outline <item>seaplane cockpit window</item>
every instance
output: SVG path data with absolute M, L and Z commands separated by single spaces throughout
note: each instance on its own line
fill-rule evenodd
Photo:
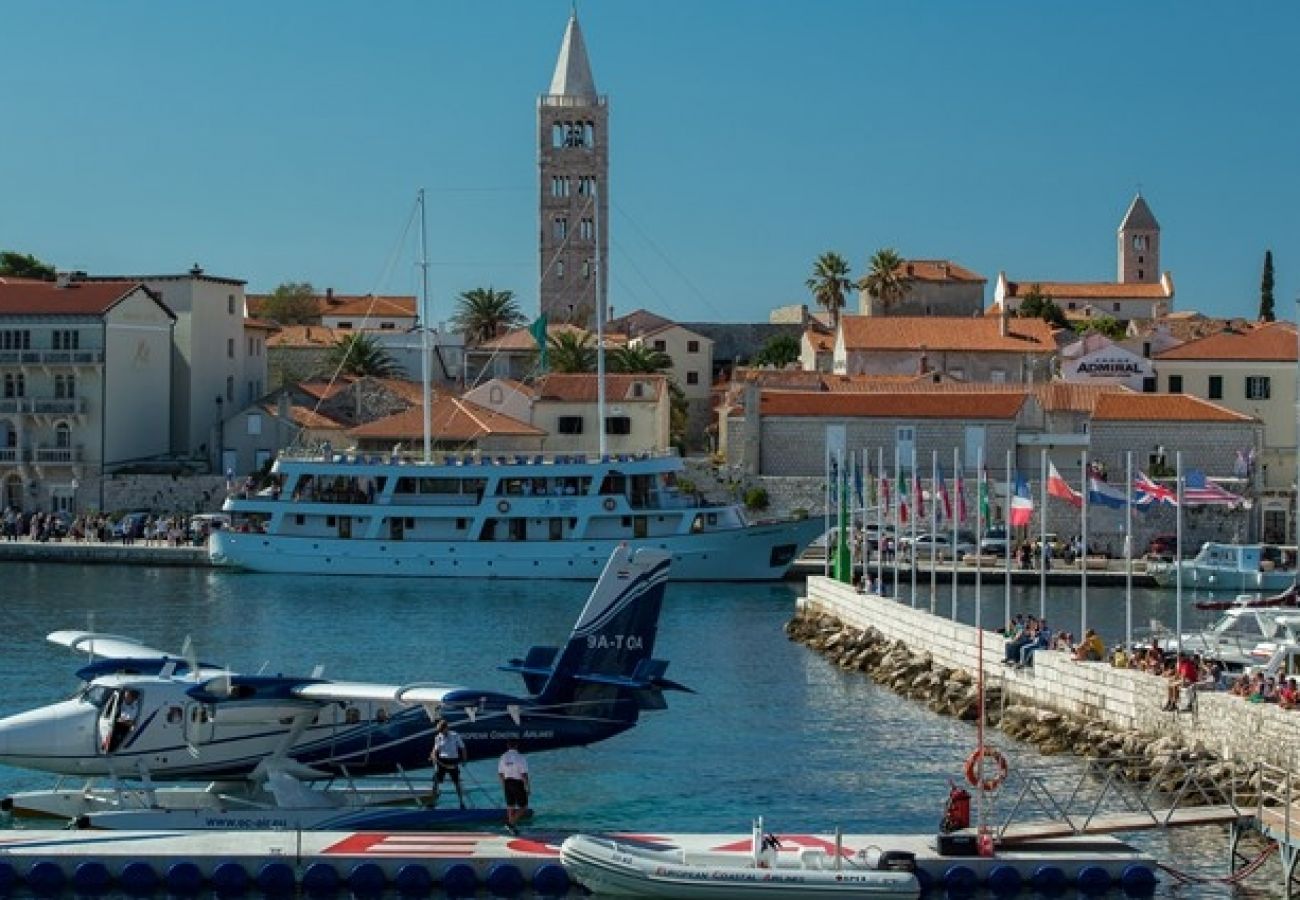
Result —
M 112 693 L 109 689 L 99 685 L 91 685 L 85 687 L 78 693 L 77 698 L 97 708 L 102 709 Z

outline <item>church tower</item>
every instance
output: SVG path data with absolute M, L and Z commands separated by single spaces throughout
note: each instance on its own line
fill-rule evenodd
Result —
M 594 320 L 597 297 L 607 297 L 608 245 L 608 98 L 597 94 L 576 9 L 570 15 L 549 91 L 538 98 L 539 231 L 540 266 L 539 293 L 541 310 L 551 323 L 570 322 L 588 327 Z
M 1139 192 L 1132 202 L 1118 230 L 1118 282 L 1123 283 L 1159 283 L 1162 277 L 1159 264 L 1160 252 L 1160 227 L 1145 200 Z

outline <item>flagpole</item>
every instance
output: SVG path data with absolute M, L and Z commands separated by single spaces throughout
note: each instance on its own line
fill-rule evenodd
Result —
M 1006 496 L 1003 509 L 1003 516 L 1005 539 L 1004 553 L 1005 557 L 1004 621 L 1010 623 L 1011 619 L 1012 593 L 1011 539 L 1011 523 L 1010 519 L 1012 484 L 1012 452 L 1009 448 L 1006 452 Z
M 1048 477 L 1048 452 L 1045 446 L 1041 451 L 1040 470 L 1041 486 L 1040 540 L 1037 563 L 1040 571 L 1040 620 L 1046 619 L 1046 599 L 1047 569 L 1046 562 L 1048 497 L 1047 489 Z
M 1080 607 L 1081 621 L 1078 641 L 1082 642 L 1087 626 L 1087 567 L 1088 493 L 1089 484 L 1088 479 L 1088 450 L 1083 450 L 1081 456 L 1081 465 L 1083 480 L 1082 487 L 1081 524 L 1082 532 L 1079 561 L 1081 576 L 1081 584 Z
M 959 535 L 958 531 L 961 505 L 957 498 L 957 492 L 962 485 L 958 447 L 954 446 L 953 451 L 953 467 L 954 477 L 952 511 L 952 545 L 954 549 L 952 561 L 951 586 L 951 619 L 956 622 L 958 606 L 958 565 L 956 549 L 959 541 Z
M 862 508 L 861 527 L 861 555 L 862 581 L 863 585 L 869 579 L 870 565 L 869 539 L 867 530 L 868 522 L 868 503 L 870 499 L 870 490 L 867 484 L 867 480 L 869 473 L 869 451 L 865 446 L 861 451 Z
M 910 579 L 911 605 L 914 609 L 917 605 L 917 558 L 916 537 L 917 505 L 914 501 L 909 507 L 909 532 L 911 540 L 909 565 L 910 571 Z M 911 458 L 911 476 L 910 485 L 914 498 L 920 497 L 919 473 L 917 467 L 917 459 L 914 435 Z
M 893 557 L 892 561 L 893 577 L 893 597 L 897 601 L 899 586 L 899 574 L 898 570 L 900 554 L 899 552 L 901 496 L 900 473 L 900 456 L 896 442 L 894 456 L 894 495 L 893 500 L 894 514 Z
M 1125 602 L 1125 645 L 1126 651 L 1132 647 L 1132 578 L 1133 572 L 1132 559 L 1133 555 L 1132 532 L 1132 451 L 1128 450 L 1126 454 L 1126 515 L 1124 549 L 1125 555 L 1126 583 Z
M 1183 482 L 1182 451 L 1178 450 L 1176 454 L 1176 532 L 1175 555 L 1176 615 L 1177 653 L 1182 655 L 1182 642 L 1182 582 L 1183 506 Z
M 883 593 L 883 553 L 885 536 L 884 531 L 885 518 L 884 511 L 884 499 L 881 495 L 880 482 L 884 475 L 883 464 L 883 445 L 878 446 L 876 474 L 877 506 L 877 577 L 876 582 L 878 594 Z
M 824 527 L 823 532 L 824 568 L 823 577 L 829 577 L 830 573 L 831 554 L 830 535 L 830 499 L 832 491 L 830 482 L 831 454 L 829 429 L 827 430 L 826 437 L 824 468 L 825 489 L 824 494 Z
M 931 506 L 931 524 L 932 546 L 937 549 L 938 521 L 938 507 L 939 499 L 937 495 L 938 473 L 938 456 L 937 449 L 932 449 Z M 932 552 L 930 566 L 930 611 L 933 616 L 937 610 L 937 570 L 938 560 Z M 956 543 L 952 548 L 954 556 L 956 552 Z
M 986 486 L 984 482 L 984 449 L 982 443 L 977 449 L 977 481 L 975 534 L 978 541 L 983 529 L 983 509 Z M 975 588 L 975 622 L 978 629 L 982 620 L 982 561 L 977 552 L 976 557 Z

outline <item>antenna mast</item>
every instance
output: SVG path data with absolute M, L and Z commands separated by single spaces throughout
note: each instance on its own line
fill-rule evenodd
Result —
M 423 442 L 423 461 L 427 463 L 431 462 L 430 338 L 430 326 L 428 304 L 428 268 L 425 190 L 421 187 L 418 192 L 418 202 L 420 214 L 420 263 L 422 288 L 420 317 L 421 335 L 422 420 Z
M 603 460 L 607 453 L 606 413 L 605 356 L 604 343 L 605 299 L 601 290 L 602 276 L 602 267 L 600 233 L 601 224 L 600 216 L 599 185 L 593 189 L 595 251 L 594 256 L 595 262 L 593 274 L 595 278 L 594 286 L 597 346 L 597 407 L 598 417 L 599 453 Z

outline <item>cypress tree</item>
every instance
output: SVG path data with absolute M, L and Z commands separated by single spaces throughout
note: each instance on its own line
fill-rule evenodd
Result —
M 1271 322 L 1275 320 L 1274 303 L 1274 274 L 1271 250 L 1267 250 L 1265 255 L 1261 285 L 1260 303 L 1258 317 L 1260 321 Z

